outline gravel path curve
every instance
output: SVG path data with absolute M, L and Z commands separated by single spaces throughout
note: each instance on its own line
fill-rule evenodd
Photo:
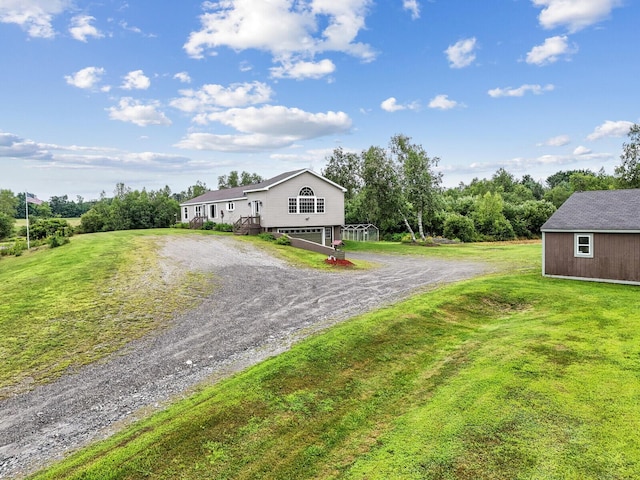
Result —
M 212 272 L 218 280 L 216 290 L 197 307 L 176 317 L 170 327 L 131 343 L 122 351 L 101 362 L 85 367 L 50 384 L 38 387 L 29 392 L 0 401 L 0 478 L 19 478 L 90 442 L 107 436 L 119 427 L 151 409 L 157 409 L 204 381 L 211 382 L 286 350 L 296 341 L 314 332 L 352 316 L 399 300 L 418 290 L 471 277 L 487 271 L 487 266 L 479 263 L 437 260 L 411 256 L 379 256 L 348 254 L 348 258 L 361 258 L 376 262 L 380 268 L 363 271 L 322 272 L 292 267 L 247 243 L 228 237 L 166 237 L 161 252 L 166 273 L 171 274 L 176 268 Z

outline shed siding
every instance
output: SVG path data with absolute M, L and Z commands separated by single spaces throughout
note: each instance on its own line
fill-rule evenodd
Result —
M 562 276 L 640 282 L 640 235 L 636 234 L 614 233 L 594 233 L 593 244 L 593 258 L 575 258 L 574 253 L 574 233 L 564 233 L 546 232 L 545 237 L 545 274 Z

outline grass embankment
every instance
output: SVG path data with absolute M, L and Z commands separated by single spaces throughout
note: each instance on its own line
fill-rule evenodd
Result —
M 542 279 L 530 259 L 539 258 L 540 245 L 496 246 L 498 254 L 484 245 L 425 249 L 431 255 L 460 256 L 479 260 L 487 256 L 501 266 L 505 262 L 518 266 L 518 273 L 503 273 L 451 285 L 370 314 L 364 315 L 296 345 L 289 351 L 203 391 L 34 477 L 38 479 L 85 478 L 97 479 L 304 478 L 432 479 L 599 478 L 635 478 L 640 468 L 640 295 L 637 287 Z
M 26 252 L 21 257 L 5 257 L 0 260 L 0 381 L 0 397 L 54 379 L 68 369 L 94 361 L 116 350 L 125 343 L 163 324 L 177 311 L 192 303 L 200 288 L 206 288 L 206 282 L 195 282 L 200 276 L 164 278 L 157 262 L 158 236 L 166 234 L 169 230 L 119 232 L 74 236 L 70 244 L 57 248 Z

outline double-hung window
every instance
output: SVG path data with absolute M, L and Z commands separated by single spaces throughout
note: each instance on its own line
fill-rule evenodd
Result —
M 589 258 L 593 258 L 593 234 L 589 233 L 576 233 L 574 236 L 574 256 L 577 257 Z
M 233 202 L 228 202 L 227 206 L 227 210 L 230 211 L 234 211 L 235 209 L 235 203 Z

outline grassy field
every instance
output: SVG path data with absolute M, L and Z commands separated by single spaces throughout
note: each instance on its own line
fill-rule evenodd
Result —
M 54 379 L 66 371 L 96 360 L 116 350 L 128 341 L 164 324 L 177 311 L 196 301 L 201 289 L 208 288 L 201 275 L 191 275 L 187 278 L 163 279 L 155 255 L 158 235 L 189 233 L 177 230 L 119 232 L 74 236 L 70 244 L 54 249 L 43 247 L 29 251 L 18 257 L 3 257 L 0 261 L 0 382 L 0 398 L 25 388 Z
M 640 292 L 637 287 L 544 279 L 539 274 L 540 244 L 458 245 L 454 247 L 426 248 L 381 244 L 357 248 L 409 251 L 419 254 L 490 261 L 501 272 L 447 286 L 373 313 L 361 316 L 296 345 L 289 351 L 209 388 L 32 477 L 39 479 L 192 479 L 321 478 L 396 479 L 632 479 L 640 469 Z
M 70 225 L 75 227 L 76 226 L 80 225 L 80 218 L 78 217 L 74 217 L 70 218 L 62 218 L 62 220 L 66 220 Z M 26 226 L 26 219 L 16 219 L 15 227 L 19 227 Z

